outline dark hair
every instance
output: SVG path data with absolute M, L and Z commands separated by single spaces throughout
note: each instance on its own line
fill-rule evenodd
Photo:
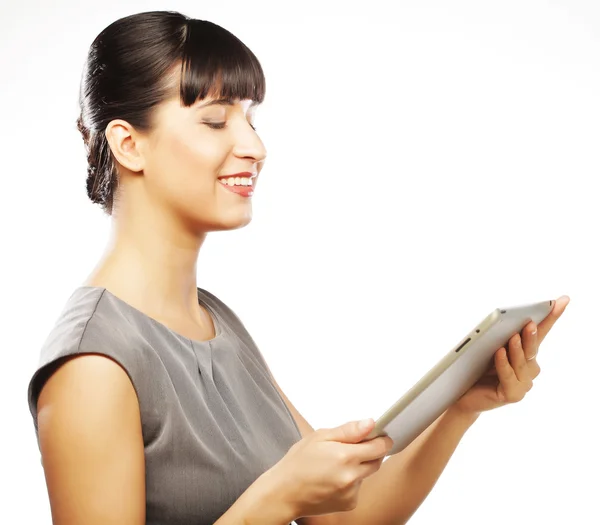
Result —
M 177 86 L 182 104 L 187 107 L 207 96 L 246 99 L 262 102 L 265 95 L 265 80 L 263 70 L 256 56 L 233 34 L 212 22 L 194 19 L 173 11 L 154 11 L 130 15 L 113 22 L 100 33 L 91 44 L 82 74 L 79 101 L 81 112 L 76 124 L 83 137 L 87 152 L 88 170 L 86 185 L 89 198 L 100 205 L 106 214 L 112 215 L 114 195 L 119 183 L 117 167 L 105 135 L 106 126 L 114 119 L 123 119 L 142 132 L 150 131 L 152 124 L 153 108 L 165 100 L 177 94 Z

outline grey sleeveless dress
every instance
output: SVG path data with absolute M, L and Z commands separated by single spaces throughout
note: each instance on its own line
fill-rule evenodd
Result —
M 73 292 L 42 348 L 39 364 L 28 385 L 28 401 L 39 445 L 37 418 L 37 399 L 42 386 L 61 363 L 59 359 L 73 354 L 98 353 L 111 357 L 126 370 L 138 396 L 142 425 L 146 471 L 146 523 L 150 525 L 212 525 L 259 476 L 282 458 L 293 444 L 301 439 L 299 428 L 272 382 L 262 355 L 237 315 L 218 298 L 198 287 L 198 300 L 212 316 L 216 334 L 210 341 L 196 341 L 182 336 L 100 287 L 82 286 Z

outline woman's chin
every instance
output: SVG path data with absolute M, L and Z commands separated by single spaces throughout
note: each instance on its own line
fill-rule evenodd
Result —
M 213 225 L 214 227 L 210 231 L 223 231 L 234 230 L 242 228 L 248 225 L 252 221 L 252 217 L 251 208 L 242 214 L 236 214 L 232 213 L 229 217 L 224 217 L 220 220 L 218 224 Z

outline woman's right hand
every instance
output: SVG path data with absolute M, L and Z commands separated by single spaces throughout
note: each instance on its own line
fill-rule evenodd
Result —
M 385 456 L 391 450 L 393 443 L 391 438 L 384 436 L 362 442 L 374 427 L 374 421 L 368 418 L 366 426 L 360 427 L 358 421 L 352 421 L 335 428 L 318 430 L 294 444 L 283 458 L 270 470 L 269 475 L 276 479 L 296 518 L 353 510 L 357 505 L 359 492 L 362 480 L 379 470 Z

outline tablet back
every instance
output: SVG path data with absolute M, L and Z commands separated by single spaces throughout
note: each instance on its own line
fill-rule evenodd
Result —
M 392 455 L 402 450 L 433 422 L 453 403 L 457 400 L 492 367 L 494 354 L 500 348 L 506 345 L 511 336 L 519 332 L 532 320 L 537 324 L 549 314 L 552 308 L 552 300 L 538 303 L 495 310 L 480 323 L 432 369 L 376 421 L 375 428 L 366 439 L 370 439 L 381 435 L 389 435 L 394 441 L 394 445 L 388 455 Z

